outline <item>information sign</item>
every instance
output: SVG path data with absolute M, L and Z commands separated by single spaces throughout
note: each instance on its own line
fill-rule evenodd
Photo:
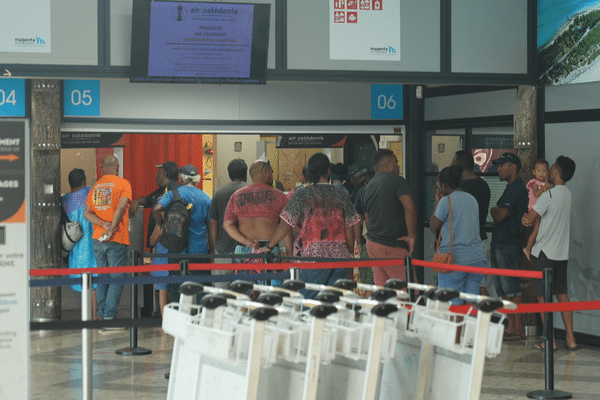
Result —
M 64 80 L 64 116 L 100 116 L 100 80 Z
M 403 85 L 395 84 L 373 84 L 371 87 L 371 119 L 403 119 L 404 104 L 403 99 Z
M 25 79 L 0 79 L 0 116 L 7 117 L 25 117 L 26 108 L 25 106 L 26 102 L 25 91 Z
M 0 274 L 2 278 L 0 282 L 0 361 L 0 399 L 24 400 L 29 398 L 29 348 L 30 344 L 29 333 L 29 282 L 28 278 L 29 260 L 29 247 L 26 193 L 29 184 L 26 173 L 27 139 L 28 121 L 0 120 Z

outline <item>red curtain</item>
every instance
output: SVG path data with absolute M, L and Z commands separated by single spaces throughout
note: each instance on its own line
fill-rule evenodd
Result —
M 156 181 L 157 165 L 167 161 L 173 161 L 178 164 L 180 168 L 188 164 L 193 164 L 203 177 L 203 158 L 202 135 L 162 134 L 125 134 L 125 146 L 123 152 L 123 177 L 131 183 L 133 199 L 147 196 L 157 188 Z M 146 236 L 147 222 L 151 211 L 147 208 L 144 212 L 144 239 Z M 198 187 L 202 188 L 202 179 Z

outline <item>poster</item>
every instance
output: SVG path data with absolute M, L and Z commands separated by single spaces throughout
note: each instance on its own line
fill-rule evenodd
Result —
M 600 53 L 598 49 L 600 42 L 600 3 L 596 0 L 590 0 L 561 2 L 553 0 L 538 0 L 538 73 L 539 85 L 544 86 L 582 83 L 600 81 Z
M 41 53 L 51 53 L 51 13 L 50 0 L 0 0 L 0 52 Z
M 330 59 L 336 60 L 401 61 L 400 18 L 400 0 L 329 0 L 330 4 L 329 10 L 330 30 Z
M 29 130 L 26 121 L 2 120 L 0 124 L 0 274 L 2 278 L 0 282 L 0 361 L 0 399 L 24 400 L 29 398 L 29 282 L 28 278 L 29 260 L 27 218 L 27 209 L 26 197 L 29 181 L 26 176 L 26 164 L 27 146 L 25 132 Z

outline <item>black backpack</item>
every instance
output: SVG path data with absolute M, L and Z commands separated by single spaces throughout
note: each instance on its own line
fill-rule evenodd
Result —
M 172 189 L 173 199 L 167 207 L 165 211 L 162 235 L 159 240 L 162 245 L 171 253 L 179 253 L 188 247 L 188 234 L 191 221 L 191 205 L 186 200 L 181 198 L 177 188 Z

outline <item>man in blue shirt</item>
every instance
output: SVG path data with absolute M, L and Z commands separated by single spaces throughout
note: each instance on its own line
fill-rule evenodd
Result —
M 495 223 L 493 228 L 490 255 L 492 268 L 507 269 L 518 269 L 518 256 L 521 252 L 522 237 L 521 232 L 522 226 L 521 219 L 527 213 L 528 201 L 528 192 L 519 174 L 521 167 L 521 161 L 515 153 L 504 153 L 500 158 L 493 160 L 493 164 L 498 165 L 498 175 L 501 181 L 507 181 L 507 187 L 495 206 L 489 210 Z M 497 295 L 517 303 L 521 302 L 521 291 L 519 277 L 494 276 L 493 283 Z M 521 317 L 517 314 L 508 314 L 508 325 L 505 331 L 505 340 L 519 340 L 525 338 Z

